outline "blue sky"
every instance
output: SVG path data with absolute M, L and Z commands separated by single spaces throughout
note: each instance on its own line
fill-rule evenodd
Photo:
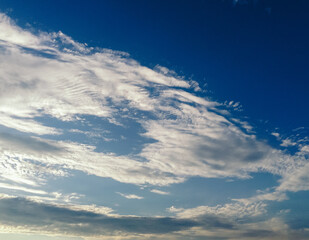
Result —
M 0 6 L 0 237 L 11 240 L 30 239 L 84 240 L 109 239 L 309 239 L 309 206 L 306 202 L 309 196 L 308 96 L 309 54 L 308 14 L 309 6 L 308 1 L 197 1 L 193 3 L 188 1 L 2 1 Z

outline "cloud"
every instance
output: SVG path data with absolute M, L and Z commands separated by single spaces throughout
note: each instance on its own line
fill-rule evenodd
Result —
M 1 14 L 0 25 L 7 32 L 0 35 L 1 40 L 1 88 L 0 123 L 4 129 L 0 136 L 0 141 L 4 143 L 1 155 L 9 162 L 19 161 L 39 165 L 53 167 L 56 171 L 79 170 L 102 177 L 110 177 L 118 181 L 137 184 L 167 185 L 181 182 L 192 176 L 211 177 L 228 177 L 249 178 L 250 172 L 265 171 L 281 175 L 296 165 L 294 156 L 273 148 L 264 141 L 260 140 L 254 135 L 250 124 L 234 117 L 225 109 L 223 104 L 197 96 L 192 92 L 196 85 L 185 80 L 166 68 L 159 66 L 152 70 L 129 58 L 127 54 L 110 50 L 95 50 L 77 42 L 62 33 L 36 33 L 20 28 L 7 15 Z M 87 132 L 77 128 L 85 125 L 91 128 L 92 122 L 84 121 L 88 117 L 94 117 L 100 121 L 105 121 L 126 131 L 127 125 L 135 125 L 137 132 L 144 142 L 140 143 L 141 151 L 121 157 L 117 152 L 98 153 L 96 146 L 82 144 L 66 138 L 65 129 L 60 126 L 69 123 L 75 127 L 67 131 Z M 48 135 L 60 135 L 63 141 L 49 140 Z M 227 106 L 237 108 L 240 104 L 230 101 Z M 26 134 L 8 133 L 10 129 Z M 54 121 L 58 121 L 57 126 L 50 123 Z
M 171 194 L 168 192 L 156 189 L 152 189 L 151 191 L 150 189 L 150 192 L 155 193 L 161 195 L 167 195 Z
M 22 153 L 29 154 L 43 153 L 47 154 L 50 153 L 55 154 L 59 153 L 63 150 L 57 143 L 53 143 L 52 141 L 45 140 L 41 138 L 38 138 L 26 136 L 12 134 L 4 132 L 0 132 L 0 136 L 1 146 L 2 150 L 11 151 L 17 152 L 18 151 Z
M 217 208 L 213 208 L 209 211 L 204 209 L 201 214 L 189 217 L 188 215 L 184 218 L 179 217 L 175 218 L 169 217 L 147 217 L 125 216 L 114 214 L 110 208 L 87 205 L 73 206 L 75 205 L 48 204 L 23 198 L 5 195 L 1 195 L 0 200 L 0 207 L 1 213 L 0 217 L 1 229 L 2 232 L 26 232 L 32 234 L 62 235 L 67 237 L 74 236 L 78 236 L 82 239 L 88 239 L 88 237 L 102 239 L 188 239 L 192 238 L 197 239 L 242 239 L 290 239 L 293 235 L 294 239 L 304 239 L 308 236 L 308 232 L 300 230 L 293 230 L 278 217 L 274 217 L 267 220 L 244 220 L 245 217 L 256 211 L 250 206 L 246 207 L 249 209 L 245 215 L 240 215 L 234 211 L 231 212 L 227 206 L 224 210 Z
M 228 203 L 224 205 L 218 205 L 213 207 L 207 206 L 200 206 L 190 209 L 176 208 L 173 206 L 167 209 L 169 212 L 176 213 L 177 217 L 182 218 L 186 218 L 191 219 L 207 217 L 212 216 L 220 217 L 230 219 L 231 221 L 234 220 L 247 217 L 255 217 L 263 214 L 267 211 L 265 210 L 266 204 L 261 201 L 254 201 L 247 199 L 238 199 L 231 203 Z
M 64 233 L 74 235 L 84 236 L 125 235 L 129 233 L 147 234 L 154 233 L 162 234 L 185 229 L 197 225 L 196 221 L 177 219 L 163 217 L 159 218 L 126 216 L 109 215 L 99 212 L 94 208 L 87 206 L 83 208 L 79 207 L 67 207 L 54 205 L 31 201 L 24 198 L 10 197 L 2 197 L 0 200 L 0 208 L 1 210 L 0 223 L 6 226 L 18 226 L 27 228 L 29 232 L 47 232 Z
M 301 239 L 305 239 L 309 235 L 302 229 L 294 229 L 287 224 L 284 219 L 285 215 L 288 211 L 280 211 L 280 213 L 269 215 L 268 212 L 268 205 L 266 201 L 276 201 L 285 197 L 278 193 L 273 193 L 259 194 L 248 199 L 234 199 L 233 202 L 222 205 L 212 206 L 200 206 L 193 208 L 186 209 L 184 208 L 177 208 L 173 206 L 167 209 L 170 212 L 176 215 L 176 218 L 193 220 L 199 223 L 199 226 L 193 227 L 187 230 L 180 231 L 185 240 L 184 236 L 191 237 L 195 239 L 267 239 L 271 240 L 276 239 L 288 239 L 292 238 Z
M 48 176 L 59 177 L 69 177 L 69 173 L 74 170 L 126 183 L 141 185 L 164 186 L 182 182 L 191 177 L 220 178 L 230 177 L 249 178 L 251 172 L 267 172 L 280 176 L 279 185 L 273 191 L 260 194 L 251 199 L 235 200 L 223 206 L 200 206 L 190 209 L 170 208 L 177 218 L 151 218 L 120 216 L 110 216 L 109 209 L 98 209 L 92 205 L 82 208 L 49 205 L 22 198 L 2 198 L 0 206 L 5 211 L 1 215 L 3 223 L 51 232 L 56 229 L 60 231 L 88 235 L 114 234 L 118 231 L 142 234 L 166 234 L 177 231 L 187 234 L 196 229 L 192 236 L 200 237 L 204 234 L 210 238 L 232 236 L 236 239 L 256 236 L 271 237 L 276 231 L 269 225 L 285 227 L 280 219 L 265 220 L 258 229 L 252 223 L 242 224 L 237 220 L 264 215 L 267 201 L 281 201 L 286 199 L 285 191 L 308 190 L 308 152 L 306 146 L 295 142 L 300 151 L 294 154 L 274 148 L 256 136 L 253 127 L 247 122 L 234 116 L 230 109 L 240 111 L 241 104 L 231 101 L 224 104 L 197 95 L 194 91 L 201 91 L 196 82 L 187 81 L 172 71 L 160 66 L 153 69 L 142 66 L 125 53 L 104 49 L 93 49 L 77 42 L 62 32 L 54 33 L 35 32 L 20 28 L 6 14 L 0 14 L 0 102 L 0 160 L 0 180 L 3 187 L 14 186 L 15 190 L 33 192 L 47 183 Z M 109 151 L 99 147 L 110 138 L 122 141 L 134 141 L 137 137 L 139 150 L 130 149 L 128 154 L 117 153 L 117 141 Z M 101 134 L 93 135 L 96 124 L 106 132 L 110 126 L 109 138 L 98 138 L 101 142 L 94 144 L 84 144 L 83 139 L 71 138 L 67 133 L 81 133 L 92 139 Z M 68 202 L 78 196 L 48 196 L 42 191 L 51 202 L 58 198 Z M 131 199 L 143 199 L 140 195 L 118 193 L 124 197 Z M 169 193 L 152 188 L 151 192 L 164 195 Z M 16 220 L 12 216 L 14 203 L 17 207 Z M 214 229 L 222 229 L 221 235 Z M 280 133 L 272 133 L 278 138 Z M 284 145 L 291 146 L 287 140 Z
M 173 218 L 169 217 L 147 217 L 125 216 L 114 214 L 112 210 L 108 208 L 88 205 L 81 206 L 54 204 L 48 204 L 28 199 L 11 196 L 2 196 L 0 199 L 0 208 L 1 212 L 0 221 L 1 225 L 16 232 L 22 231 L 26 228 L 28 233 L 61 234 L 72 236 L 78 236 L 83 238 L 92 237 L 113 239 L 117 238 L 140 239 L 185 239 L 194 236 L 199 240 L 198 236 L 204 239 L 217 237 L 221 237 L 225 239 L 234 239 L 230 236 L 241 239 L 247 239 L 250 234 L 257 239 L 265 235 L 270 236 L 279 235 L 280 232 L 278 226 L 282 227 L 283 223 L 278 219 L 273 219 L 268 221 L 253 223 L 247 223 L 235 222 L 230 217 L 235 215 L 229 215 L 217 214 L 214 212 L 196 216 L 189 216 Z M 277 229 L 274 227 L 277 223 Z M 285 229 L 289 228 L 285 225 Z
M 4 183 L 0 183 L 0 188 L 6 188 L 12 190 L 17 190 L 31 193 L 36 194 L 47 194 L 47 192 L 40 190 L 29 188 L 18 186 L 13 185 Z
M 285 147 L 294 146 L 298 144 L 292 141 L 293 140 L 286 138 L 288 139 L 283 139 L 281 144 L 279 145 Z
M 280 139 L 280 134 L 276 132 L 273 132 L 270 134 L 274 136 L 278 139 Z
M 143 199 L 144 197 L 133 194 L 125 194 L 118 192 L 117 193 L 123 197 L 127 198 L 128 199 Z
M 3 115 L 1 116 L 0 117 L 0 125 L 2 125 L 12 129 L 15 129 L 21 132 L 28 132 L 33 133 L 39 135 L 44 135 L 51 134 L 49 135 L 61 134 L 61 130 L 50 127 L 44 126 L 41 124 L 33 120 L 30 120 L 25 118 L 19 119 L 8 116 Z
M 0 39 L 5 42 L 15 44 L 27 46 L 35 47 L 40 45 L 40 42 L 38 38 L 29 32 L 23 30 L 17 26 L 15 24 L 9 17 L 2 13 L 0 13 L 0 23 L 1 21 L 0 28 Z
M 262 170 L 282 175 L 295 164 L 294 156 L 273 148 L 252 133 L 252 127 L 247 123 L 233 117 L 226 109 L 222 112 L 224 105 L 195 95 L 189 89 L 191 84 L 163 67 L 157 66 L 156 71 L 143 66 L 128 57 L 127 54 L 106 50 L 95 51 L 83 44 L 79 44 L 63 33 L 32 33 L 17 26 L 6 15 L 1 14 L 0 22 L 1 28 L 7 30 L 2 36 L 0 60 L 4 66 L 1 70 L 1 88 L 0 125 L 28 134 L 26 137 L 5 132 L 1 133 L 0 140 L 4 143 L 7 161 L 15 161 L 13 156 L 19 156 L 19 161 L 27 162 L 31 160 L 33 164 L 54 166 L 57 170 L 66 169 L 79 170 L 102 177 L 110 177 L 118 181 L 139 184 L 166 185 L 183 181 L 191 176 L 212 177 L 231 177 L 248 178 L 250 173 Z M 59 125 L 49 127 L 50 120 L 56 120 L 64 124 L 68 122 L 76 126 L 85 124 L 84 119 L 88 116 L 95 117 L 126 130 L 124 122 L 137 125 L 140 137 L 145 139 L 140 152 L 120 157 L 117 152 L 107 153 L 98 153 L 95 146 L 81 144 L 77 142 L 49 140 L 47 135 L 59 134 L 65 139 L 64 129 Z M 35 54 L 30 49 L 45 53 L 47 48 L 55 57 Z M 229 102 L 228 106 L 237 107 L 239 103 Z M 33 138 L 32 134 L 41 135 L 41 138 Z M 87 163 L 83 160 L 87 155 Z M 150 139 L 150 143 L 145 140 Z
M 309 165 L 308 163 L 301 167 L 296 169 L 296 170 L 289 174 L 287 174 L 280 180 L 280 184 L 277 189 L 279 191 L 283 191 L 281 192 L 288 191 L 294 192 L 303 191 L 308 191 L 309 189 Z
M 308 153 L 309 153 L 309 145 L 305 145 L 301 147 L 301 152 Z

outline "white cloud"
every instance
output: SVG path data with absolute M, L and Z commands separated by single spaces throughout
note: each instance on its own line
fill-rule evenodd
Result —
M 288 138 L 287 138 L 285 139 L 283 139 L 281 144 L 279 145 L 285 147 L 294 146 L 298 144 L 294 142 L 290 139 Z
M 249 123 L 232 117 L 222 104 L 195 95 L 186 90 L 191 87 L 197 89 L 196 85 L 185 80 L 166 68 L 157 66 L 155 70 L 150 69 L 129 58 L 127 54 L 106 50 L 95 51 L 84 44 L 77 43 L 71 38 L 62 33 L 32 33 L 17 26 L 5 15 L 1 13 L 0 22 L 0 44 L 2 48 L 0 55 L 0 102 L 0 125 L 26 134 L 21 135 L 4 133 L 0 134 L 0 153 L 3 163 L 0 167 L 2 178 L 12 181 L 35 185 L 43 184 L 46 174 L 65 176 L 69 170 L 78 170 L 101 177 L 110 177 L 117 181 L 136 184 L 167 185 L 181 182 L 192 176 L 211 177 L 230 177 L 249 178 L 250 172 L 265 171 L 284 176 L 294 171 L 299 172 L 298 167 L 307 159 L 303 156 L 291 155 L 273 148 L 255 136 Z M 77 142 L 50 140 L 47 135 L 65 135 L 60 123 L 68 122 L 77 125 L 86 124 L 80 119 L 85 116 L 93 116 L 125 128 L 121 121 L 126 120 L 139 125 L 141 129 L 138 133 L 140 137 L 149 138 L 151 142 L 141 146 L 140 153 L 122 155 L 98 152 L 95 146 L 82 144 Z M 225 104 L 234 109 L 240 108 L 240 104 L 232 101 Z M 56 127 L 51 124 L 51 119 L 60 122 Z M 33 134 L 42 136 L 34 138 Z
M 182 218 L 189 218 L 189 219 L 202 217 L 207 216 L 211 216 L 222 217 L 227 218 L 231 220 L 234 219 L 238 219 L 246 217 L 255 217 L 264 214 L 266 211 L 265 207 L 268 206 L 264 202 L 260 201 L 251 201 L 247 199 L 242 199 L 238 200 L 234 200 L 234 202 L 223 205 L 219 205 L 211 207 L 209 206 L 199 206 L 194 208 L 186 209 L 180 208 L 176 208 L 173 206 L 167 209 L 169 212 L 176 213 L 177 217 Z
M 22 118 L 22 119 L 15 118 L 10 116 L 3 115 L 1 116 L 0 117 L 0 124 L 9 128 L 15 129 L 22 132 L 28 132 L 40 135 L 50 134 L 52 135 L 61 133 L 61 130 L 45 126 L 33 120 L 29 119 Z
M 4 183 L 0 183 L 0 188 L 4 188 L 12 190 L 16 190 L 20 191 L 27 192 L 35 194 L 39 194 L 43 195 L 47 194 L 47 192 L 40 190 L 29 188 L 13 185 Z
M 301 152 L 305 153 L 309 153 L 309 145 L 305 145 L 301 147 Z
M 274 136 L 278 139 L 280 139 L 280 134 L 276 132 L 273 132 L 270 134 Z
M 7 44 L 11 44 L 10 43 L 19 45 L 35 47 L 40 45 L 40 42 L 38 38 L 34 35 L 29 32 L 22 29 L 14 24 L 12 20 L 9 17 L 2 13 L 0 13 L 0 39 L 7 42 Z
M 288 191 L 294 192 L 301 191 L 308 191 L 309 189 L 309 163 L 308 163 L 303 166 L 296 169 L 293 172 L 285 174 L 281 180 L 280 179 L 280 184 L 277 189 L 279 191 L 283 191 L 281 192 Z
M 152 189 L 151 192 L 154 193 L 162 195 L 168 195 L 171 193 L 168 192 L 156 189 Z
M 125 194 L 118 192 L 117 193 L 123 197 L 127 198 L 128 199 L 143 199 L 144 197 L 133 194 Z
M 209 206 L 200 206 L 189 209 L 172 207 L 167 209 L 177 217 L 165 220 L 177 225 L 168 231 L 180 230 L 174 235 L 167 233 L 129 235 L 125 224 L 117 226 L 127 233 L 121 237 L 131 239 L 168 239 L 196 237 L 201 239 L 218 237 L 234 239 L 257 239 L 288 238 L 299 233 L 290 229 L 279 217 L 257 222 L 239 222 L 251 218 L 260 217 L 267 212 L 267 201 L 282 201 L 287 199 L 286 192 L 309 190 L 309 181 L 308 146 L 295 142 L 288 138 L 283 140 L 281 146 L 297 146 L 300 150 L 297 154 L 291 154 L 274 148 L 254 135 L 253 127 L 247 122 L 233 117 L 229 109 L 241 111 L 240 103 L 231 101 L 223 104 L 192 94 L 188 89 L 200 91 L 199 87 L 195 81 L 186 81 L 167 68 L 160 66 L 150 69 L 129 58 L 128 54 L 105 49 L 96 51 L 62 33 L 34 33 L 16 26 L 14 22 L 4 14 L 0 14 L 0 126 L 0 187 L 35 195 L 23 200 L 30 208 L 36 204 L 44 209 L 47 202 L 49 207 L 68 211 L 72 214 L 82 214 L 87 220 L 81 224 L 73 222 L 62 227 L 63 222 L 56 215 L 57 223 L 43 227 L 33 226 L 31 231 L 52 233 L 58 227 L 64 231 L 85 229 L 85 235 L 92 231 L 102 235 L 107 234 L 88 217 L 94 214 L 120 217 L 111 221 L 124 221 L 125 216 L 119 216 L 110 208 L 104 206 L 72 204 L 84 196 L 76 193 L 65 194 L 58 192 L 48 193 L 40 188 L 47 182 L 49 176 L 64 177 L 74 170 L 126 183 L 163 186 L 182 182 L 191 177 L 196 176 L 216 178 L 221 177 L 249 178 L 251 172 L 269 172 L 280 176 L 279 186 L 270 191 L 265 191 L 247 199 L 235 199 L 225 205 Z M 69 132 L 81 133 L 90 138 L 108 139 L 93 130 L 80 130 L 77 126 L 92 126 L 82 119 L 88 116 L 92 116 L 123 128 L 128 127 L 121 121 L 126 120 L 141 127 L 136 133 L 142 138 L 148 138 L 147 144 L 141 144 L 141 152 L 132 154 L 121 155 L 116 152 L 99 152 L 95 145 L 56 139 L 62 137 L 66 139 L 62 124 L 75 125 Z M 157 223 L 157 219 L 130 218 L 129 221 Z M 130 199 L 144 199 L 141 195 L 117 193 L 123 197 Z M 21 223 L 7 228 L 13 231 L 26 231 Z M 182 218 L 186 218 L 189 230 L 182 230 Z M 153 193 L 166 195 L 170 193 L 152 188 Z M 273 136 L 280 138 L 280 134 L 274 131 Z M 128 140 L 129 137 L 120 136 L 121 140 Z M 51 120 L 59 122 L 54 127 Z M 20 209 L 21 215 L 28 209 Z M 10 197 L 2 195 L 0 200 Z M 101 132 L 107 131 L 102 125 Z M 153 233 L 159 230 L 154 227 Z

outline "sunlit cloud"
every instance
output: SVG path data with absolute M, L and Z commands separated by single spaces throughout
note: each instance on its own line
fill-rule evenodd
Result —
M 156 189 L 152 189 L 151 192 L 154 193 L 162 195 L 168 195 L 171 193 L 168 192 Z
M 4 66 L 1 71 L 1 114 L 0 123 L 9 129 L 40 135 L 64 134 L 61 127 L 50 126 L 49 119 L 56 119 L 61 122 L 83 123 L 83 117 L 93 116 L 125 129 L 124 121 L 140 125 L 140 137 L 147 139 L 153 139 L 152 143 L 143 143 L 140 153 L 128 156 L 117 156 L 117 152 L 107 153 L 98 153 L 95 146 L 66 141 L 52 141 L 45 137 L 39 138 L 3 133 L 1 138 L 8 158 L 18 154 L 19 159 L 30 159 L 37 163 L 53 165 L 58 169 L 70 169 L 79 170 L 102 177 L 109 177 L 122 182 L 142 184 L 166 185 L 183 181 L 190 176 L 213 177 L 232 177 L 247 178 L 250 172 L 256 172 L 260 170 L 281 174 L 293 161 L 284 153 L 274 149 L 251 134 L 244 132 L 227 114 L 221 114 L 219 108 L 222 104 L 196 96 L 188 90 L 191 84 L 161 66 L 155 71 L 141 65 L 124 54 L 107 50 L 96 52 L 82 44 L 77 43 L 63 33 L 32 33 L 18 27 L 6 16 L 1 14 L 1 27 L 8 30 L 2 36 L 2 49 L 1 58 Z M 44 52 L 43 48 L 53 52 L 53 56 L 38 55 L 36 51 Z M 283 167 L 279 170 L 275 164 L 280 160 Z M 238 107 L 239 103 L 229 102 L 229 106 Z M 251 129 L 247 122 L 243 128 Z M 82 159 L 87 155 L 87 163 Z
M 307 144 L 283 137 L 277 132 L 271 133 L 284 149 L 276 148 L 256 135 L 253 127 L 234 113 L 241 111 L 241 103 L 232 101 L 221 103 L 197 94 L 201 89 L 196 82 L 187 80 L 165 67 L 157 66 L 153 69 L 141 65 L 126 53 L 104 49 L 95 49 L 78 42 L 61 32 L 53 33 L 37 32 L 18 27 L 6 14 L 0 14 L 0 128 L 0 187 L 8 190 L 31 194 L 28 198 L 20 197 L 0 197 L 0 222 L 8 227 L 23 228 L 35 232 L 55 232 L 86 236 L 120 235 L 124 237 L 129 234 L 151 234 L 147 237 L 164 236 L 163 239 L 173 239 L 170 234 L 179 234 L 179 239 L 189 237 L 221 237 L 232 236 L 236 239 L 253 239 L 289 236 L 294 232 L 279 217 L 258 219 L 267 214 L 268 201 L 283 201 L 288 198 L 286 193 L 309 190 L 308 179 L 309 170 L 308 157 L 309 152 Z M 172 206 L 166 211 L 174 217 L 150 217 L 117 215 L 112 208 L 93 204 L 72 205 L 72 202 L 82 199 L 83 195 L 72 193 L 49 192 L 44 188 L 50 178 L 70 178 L 74 171 L 139 187 L 147 187 L 157 197 L 170 197 L 172 192 L 159 190 L 163 186 L 181 183 L 193 177 L 250 179 L 253 173 L 270 173 L 279 177 L 278 186 L 245 199 L 232 199 L 230 203 L 214 206 L 203 205 L 190 208 Z M 115 189 L 116 196 L 141 202 L 148 199 L 139 193 L 129 193 Z M 124 154 L 118 145 L 122 141 L 127 148 Z M 293 153 L 286 151 L 290 146 L 296 149 Z M 280 233 L 279 229 L 284 229 L 284 234 Z M 77 134 L 73 139 L 70 134 Z M 106 148 L 107 141 L 111 147 Z M 248 219 L 252 222 L 243 223 Z M 84 138 L 93 140 L 88 142 Z
M 117 192 L 119 195 L 125 198 L 130 199 L 143 199 L 144 197 L 133 194 L 126 194 L 118 192 Z

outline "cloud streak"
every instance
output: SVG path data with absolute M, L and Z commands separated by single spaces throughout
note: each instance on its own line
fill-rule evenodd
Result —
M 118 192 L 117 192 L 119 195 L 125 198 L 130 199 L 143 199 L 144 197 L 133 194 L 125 194 Z

